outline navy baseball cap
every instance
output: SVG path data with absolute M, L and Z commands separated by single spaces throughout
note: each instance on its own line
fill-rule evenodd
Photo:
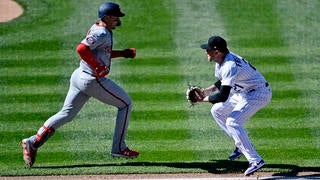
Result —
M 200 46 L 202 49 L 211 50 L 216 50 L 223 51 L 227 50 L 227 44 L 226 42 L 222 37 L 218 36 L 213 36 L 208 39 L 208 43 L 207 44 L 203 44 Z

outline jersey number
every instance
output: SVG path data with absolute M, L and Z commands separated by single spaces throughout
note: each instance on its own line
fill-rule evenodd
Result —
M 256 68 L 247 61 L 245 59 L 241 58 L 241 60 L 238 58 L 235 58 L 235 62 L 237 66 L 241 67 L 241 62 L 240 61 L 242 60 L 245 64 L 247 64 L 254 70 L 256 70 Z

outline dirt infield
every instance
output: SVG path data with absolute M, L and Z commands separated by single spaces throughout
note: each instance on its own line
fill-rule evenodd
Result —
M 0 23 L 3 22 L 8 22 L 22 15 L 23 13 L 23 9 L 19 4 L 14 1 L 10 0 L 0 0 Z
M 57 179 L 62 180 L 87 180 L 114 179 L 121 179 L 125 180 L 132 179 L 169 179 L 173 180 L 178 179 L 226 179 L 230 180 L 235 179 L 292 179 L 290 180 L 299 179 L 320 179 L 320 175 L 319 172 L 301 172 L 293 176 L 288 175 L 284 174 L 279 174 L 272 172 L 257 172 L 251 176 L 245 176 L 241 173 L 220 174 L 202 173 L 197 173 L 189 174 L 191 173 L 179 174 L 129 174 L 107 175 L 82 175 L 60 176 L 27 176 L 5 177 L 0 177 L 0 180 L 53 180 Z

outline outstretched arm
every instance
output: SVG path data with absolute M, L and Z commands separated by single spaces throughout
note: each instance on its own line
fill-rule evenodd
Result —
M 111 58 L 123 57 L 126 58 L 134 58 L 136 55 L 136 49 L 134 48 L 127 48 L 129 49 L 119 50 L 113 50 L 111 54 Z

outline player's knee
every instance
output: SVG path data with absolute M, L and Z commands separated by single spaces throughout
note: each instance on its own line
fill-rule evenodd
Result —
M 127 99 L 129 100 L 124 101 L 122 105 L 122 106 L 119 107 L 120 110 L 124 109 L 128 109 L 131 110 L 133 105 L 133 103 L 131 99 Z
M 127 105 L 125 105 L 129 108 L 131 108 L 133 106 L 133 102 L 130 97 L 126 102 Z
M 235 128 L 240 126 L 242 125 L 238 123 L 236 119 L 232 118 L 227 118 L 226 122 L 226 126 L 229 128 L 230 127 L 231 128 Z

